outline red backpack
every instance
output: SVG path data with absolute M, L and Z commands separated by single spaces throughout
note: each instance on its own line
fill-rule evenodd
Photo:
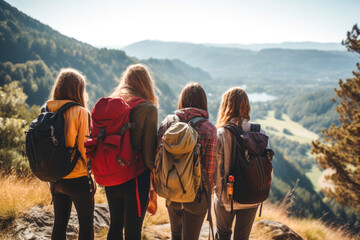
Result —
M 85 143 L 87 157 L 91 160 L 91 168 L 97 183 L 104 186 L 112 186 L 124 183 L 138 176 L 145 171 L 146 167 L 142 158 L 141 154 L 135 153 L 132 148 L 130 140 L 130 131 L 127 129 L 136 127 L 134 123 L 129 123 L 129 117 L 131 110 L 145 100 L 138 98 L 132 98 L 130 102 L 126 102 L 121 98 L 116 98 L 106 97 L 98 100 L 92 111 L 91 137 Z

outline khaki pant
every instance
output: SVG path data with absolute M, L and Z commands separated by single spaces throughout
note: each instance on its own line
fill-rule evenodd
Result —
M 248 240 L 258 207 L 248 209 L 234 210 L 233 213 L 227 211 L 216 198 L 214 205 L 215 214 L 216 218 L 216 240 L 230 240 L 232 233 L 232 225 L 235 215 L 236 219 L 234 233 L 234 240 Z
M 188 203 L 180 203 L 172 202 L 168 207 L 168 212 L 170 220 L 172 239 L 175 240 L 198 240 L 203 222 L 207 211 L 207 205 L 206 196 L 205 192 L 196 197 L 194 202 Z

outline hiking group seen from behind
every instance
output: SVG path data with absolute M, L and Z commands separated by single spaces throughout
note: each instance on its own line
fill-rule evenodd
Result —
M 238 87 L 231 88 L 224 93 L 220 104 L 216 126 L 209 121 L 206 92 L 200 84 L 191 82 L 182 89 L 176 110 L 162 121 L 158 130 L 158 101 L 155 91 L 156 87 L 147 67 L 142 64 L 132 64 L 122 74 L 120 82 L 110 95 L 98 100 L 91 112 L 87 108 L 86 78 L 79 71 L 69 68 L 61 70 L 55 81 L 48 101 L 44 104 L 38 117 L 32 122 L 26 135 L 26 154 L 35 177 L 50 183 L 55 218 L 52 235 L 53 240 L 66 240 L 66 231 L 73 202 L 77 212 L 79 223 L 79 239 L 89 240 L 94 239 L 94 196 L 97 184 L 104 187 L 110 212 L 110 223 L 107 239 L 140 240 L 143 222 L 146 212 L 154 215 L 157 210 L 157 196 L 165 198 L 170 222 L 171 238 L 175 240 L 198 240 L 206 214 L 210 226 L 209 235 L 214 239 L 230 239 L 233 233 L 235 239 L 248 239 L 258 208 L 261 215 L 262 202 L 268 197 L 271 183 L 273 151 L 268 148 L 268 137 L 260 125 L 250 123 L 250 104 L 246 92 Z M 216 230 L 213 229 L 211 211 L 212 206 L 215 211 Z

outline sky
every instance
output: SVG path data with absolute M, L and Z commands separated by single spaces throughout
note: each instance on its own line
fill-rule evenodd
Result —
M 200 43 L 216 43 L 220 44 L 237 43 L 244 44 L 294 42 L 310 41 L 317 42 L 333 42 L 340 43 L 346 36 L 346 32 L 350 30 L 355 23 L 360 23 L 360 0 L 220 0 L 216 1 L 208 0 L 87 0 L 4 0 L 26 14 L 46 24 L 63 34 L 98 47 L 120 47 L 144 40 L 155 40 Z

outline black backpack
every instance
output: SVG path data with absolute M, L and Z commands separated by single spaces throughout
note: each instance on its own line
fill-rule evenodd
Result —
M 234 124 L 223 126 L 236 136 L 236 141 L 233 148 L 232 165 L 229 174 L 234 176 L 233 195 L 233 200 L 239 203 L 246 204 L 251 204 L 263 202 L 264 200 L 268 198 L 271 184 L 272 172 L 272 160 L 274 153 L 272 150 L 267 148 L 268 142 L 268 137 L 264 134 L 260 133 L 260 124 L 251 124 L 250 132 L 243 132 L 241 128 Z M 226 175 L 226 180 L 229 178 Z
M 38 117 L 31 122 L 29 129 L 26 133 L 26 154 L 32 171 L 41 181 L 54 182 L 61 179 L 71 173 L 81 155 L 77 147 L 71 148 L 66 147 L 64 127 L 65 123 L 63 113 L 71 107 L 80 104 L 73 102 L 65 103 L 57 112 L 49 112 L 47 106 L 43 107 Z

